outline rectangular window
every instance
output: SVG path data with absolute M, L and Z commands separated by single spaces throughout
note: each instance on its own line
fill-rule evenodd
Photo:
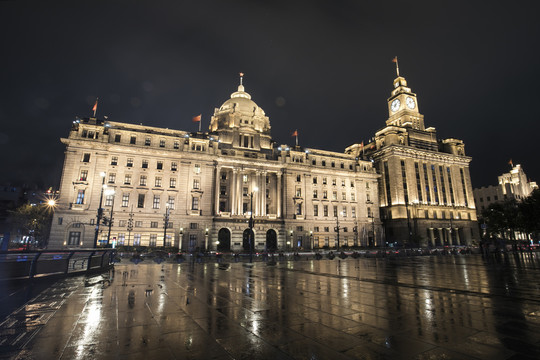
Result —
M 116 134 L 115 137 L 115 142 L 119 143 L 121 140 L 121 136 L 120 134 Z
M 131 185 L 131 176 L 132 178 L 131 174 L 127 174 L 125 175 L 124 184 L 127 185 Z
M 342 183 L 342 187 L 345 187 L 346 185 L 345 186 L 346 182 L 344 179 L 343 179 L 341 183 Z
M 173 149 L 174 148 L 175 149 L 179 149 L 179 141 L 174 141 Z
M 84 204 L 85 189 L 81 189 L 79 190 L 78 191 L 76 200 L 76 204 Z
M 133 245 L 136 246 L 140 246 L 141 242 L 141 234 L 134 234 L 134 241 Z
M 141 175 L 140 178 L 140 186 L 146 186 L 147 184 L 147 176 L 145 175 Z
M 426 201 L 429 203 L 431 203 L 431 195 L 429 183 L 429 177 L 428 173 L 427 166 L 424 162 L 422 165 L 424 174 L 424 179 L 426 194 Z
M 168 198 L 168 202 L 167 202 L 169 209 L 174 210 L 175 208 L 175 197 L 173 196 L 169 196 Z
M 156 177 L 155 180 L 155 187 L 161 187 L 162 185 L 162 177 Z
M 346 192 L 342 192 L 342 200 L 346 201 Z
M 58 217 L 58 225 L 62 225 L 63 221 L 63 217 Z
M 117 156 L 113 156 L 112 155 L 111 160 L 110 164 L 113 166 L 116 166 L 118 163 L 118 158 Z
M 328 198 L 327 194 L 327 190 L 324 190 L 323 193 L 323 199 L 327 199 Z
M 140 208 L 144 208 L 145 196 L 145 194 L 138 194 L 138 198 L 137 207 Z
M 334 217 L 338 217 L 338 208 L 337 206 L 333 206 L 333 215 Z
M 227 187 L 222 185 L 220 187 L 220 194 L 221 196 L 225 196 L 226 195 L 226 191 Z
M 190 223 L 190 228 L 191 230 L 195 230 L 198 229 L 198 223 Z
M 106 195 L 105 206 L 112 206 L 114 199 L 114 194 L 110 194 L 112 195 Z
M 317 177 L 313 177 L 313 184 L 317 184 Z
M 142 168 L 148 168 L 148 160 L 144 159 L 143 161 L 142 159 Z
M 314 189 L 313 192 L 313 198 L 316 199 L 318 198 L 318 193 L 317 189 Z
M 151 234 L 150 237 L 149 242 L 149 246 L 154 247 L 157 245 L 157 234 Z
M 344 206 L 342 211 L 342 215 L 343 217 L 347 217 L 347 208 L 348 207 Z
M 171 162 L 171 171 L 177 171 L 177 162 Z
M 86 163 L 88 163 L 90 160 L 90 153 L 87 153 L 83 154 L 83 159 L 82 161 Z
M 200 183 L 199 179 L 194 179 L 193 182 L 193 189 L 200 189 Z
M 328 205 L 323 205 L 323 216 L 327 217 L 328 215 Z
M 126 225 L 126 220 L 119 220 L 119 227 L 125 227 Z
M 133 167 L 133 158 L 127 158 L 126 165 L 128 167 Z
M 327 179 L 328 178 L 324 177 L 322 179 L 322 184 L 325 185 L 327 184 Z
M 409 204 L 408 186 L 407 181 L 406 170 L 405 161 L 403 160 L 402 159 L 400 163 L 401 165 L 402 185 L 404 193 L 404 200 L 406 204 Z
M 302 204 L 300 203 L 301 204 L 296 204 L 296 215 L 302 215 Z
M 150 224 L 152 225 L 149 227 L 153 228 L 157 228 L 158 226 L 158 222 L 156 221 L 152 221 Z
M 114 184 L 116 180 L 116 174 L 114 173 L 109 173 L 108 183 L 110 184 Z
M 333 191 L 332 196 L 332 200 L 337 200 L 337 191 Z
M 296 177 L 296 181 L 299 182 L 301 182 L 301 175 L 297 175 Z
M 143 226 L 143 222 L 141 221 L 135 221 L 135 227 L 141 227 Z
M 156 169 L 161 170 L 163 169 L 163 162 L 161 161 L 157 161 L 157 164 Z
M 159 147 L 164 148 L 165 146 L 165 140 L 161 139 L 163 140 L 160 140 Z
M 301 189 L 302 188 L 298 187 L 296 189 L 296 197 L 300 197 L 302 196 Z
M 419 165 L 416 161 L 415 164 L 415 174 L 417 187 L 418 199 L 421 204 L 423 202 L 423 198 L 421 182 L 421 178 L 420 174 Z
M 355 194 L 353 191 L 351 194 L 351 201 L 354 201 L 352 202 L 356 201 L 355 198 Z
M 175 188 L 176 186 L 176 178 L 170 178 L 170 188 Z
M 130 140 L 130 144 L 136 144 L 136 136 L 131 136 Z
M 198 210 L 199 208 L 199 198 L 197 197 L 192 197 L 192 210 Z
M 146 137 L 145 140 L 145 146 L 150 146 L 151 144 L 151 139 L 150 137 Z
M 316 203 L 313 208 L 314 210 L 314 216 L 317 217 L 318 215 L 318 206 Z
M 88 174 L 88 170 L 81 170 L 80 175 L 80 176 L 79 180 L 82 181 L 87 181 Z
M 200 164 L 195 164 L 194 167 L 194 171 L 197 175 L 198 174 L 202 171 L 201 170 Z
M 467 192 L 463 168 L 460 168 L 460 174 L 462 187 L 464 200 L 464 205 L 467 206 L 468 206 Z
M 125 241 L 125 235 L 124 233 L 120 233 L 119 232 L 117 241 L 119 245 L 124 245 Z
M 79 232 L 71 231 L 73 232 L 69 232 L 68 243 L 68 245 L 72 245 L 79 246 L 80 244 L 81 232 Z
M 122 196 L 122 207 L 128 207 L 129 203 L 129 193 L 124 193 Z
M 353 206 L 351 209 L 351 215 L 354 219 L 356 216 L 356 208 Z
M 332 185 L 335 186 L 336 186 L 337 182 L 338 181 L 334 178 L 333 180 L 332 178 Z
M 159 209 L 160 207 L 160 195 L 154 195 L 153 200 L 153 209 Z

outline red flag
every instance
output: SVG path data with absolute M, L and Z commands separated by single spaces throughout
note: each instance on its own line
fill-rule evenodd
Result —
M 375 148 L 375 144 L 372 144 L 370 148 L 370 149 L 374 149 Z
M 292 133 L 291 137 L 292 136 L 295 137 L 293 136 L 298 136 L 298 131 L 296 130 Z
M 364 142 L 362 141 L 360 145 L 360 147 L 362 147 L 363 149 L 364 145 Z
M 94 117 L 97 110 L 98 100 L 98 99 L 97 97 L 94 105 L 92 109 L 93 113 L 94 111 Z
M 200 122 L 201 120 L 201 118 L 202 114 L 199 114 L 199 115 L 192 118 L 192 121 L 195 122 Z
M 244 75 L 245 74 L 241 72 L 239 73 L 240 77 L 243 77 Z
M 397 63 L 398 60 L 396 55 L 392 60 L 392 62 Z
M 513 162 L 511 158 L 508 163 L 509 165 L 513 166 Z

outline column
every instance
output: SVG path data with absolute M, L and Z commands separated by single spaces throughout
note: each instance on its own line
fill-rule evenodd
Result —
M 452 228 L 448 228 L 450 229 L 447 229 L 448 235 L 447 234 L 448 238 L 448 243 L 451 247 L 453 245 L 453 241 L 452 236 L 453 229 Z
M 260 188 L 261 198 L 261 210 L 260 215 L 262 216 L 266 216 L 266 179 L 267 173 L 266 171 L 262 171 L 261 176 L 261 184 Z
M 433 228 L 429 228 L 429 239 L 432 246 L 435 246 L 434 231 L 434 229 Z
M 216 166 L 215 186 L 215 215 L 217 216 L 219 213 L 220 185 L 220 178 L 221 166 L 217 165 Z
M 277 207 L 277 218 L 281 218 L 282 214 L 281 213 L 281 204 L 283 195 L 282 192 L 282 188 L 281 184 L 282 176 L 280 169 L 276 174 L 276 179 L 277 179 L 276 183 L 276 187 Z
M 459 228 L 456 228 L 452 230 L 455 232 L 456 239 L 456 243 L 457 245 L 461 245 L 461 243 L 459 233 Z
M 245 174 L 245 170 L 240 170 L 237 177 L 237 200 L 236 202 L 237 214 L 242 215 L 243 215 L 243 178 Z
M 230 185 L 230 190 L 231 194 L 229 200 L 231 215 L 235 215 L 237 214 L 236 209 L 236 202 L 237 192 L 236 194 L 237 188 L 236 184 L 237 178 L 237 174 L 238 172 L 236 168 L 233 168 L 232 175 L 232 177 Z

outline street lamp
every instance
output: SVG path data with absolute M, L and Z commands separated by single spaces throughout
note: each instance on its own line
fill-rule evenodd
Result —
M 108 189 L 105 191 L 105 195 L 108 196 L 112 196 L 112 200 L 110 213 L 110 217 L 108 220 L 108 227 L 107 244 L 106 242 L 107 247 L 108 247 L 110 243 L 110 239 L 111 229 L 113 221 L 113 213 L 115 194 L 115 190 L 113 189 Z
M 250 195 L 250 210 L 249 229 L 250 229 L 249 233 L 249 237 L 250 257 L 250 263 L 252 263 L 253 255 L 253 240 L 254 242 L 253 235 L 253 227 L 254 223 L 253 216 L 253 197 L 254 193 L 258 191 L 258 187 L 254 187 L 251 192 Z
M 335 230 L 337 234 L 337 247 L 336 251 L 339 251 L 339 245 L 340 241 L 339 236 L 340 235 L 339 232 L 340 228 L 339 221 L 339 213 L 336 213 L 336 225 Z
M 103 198 L 103 194 L 105 186 L 105 179 L 106 173 L 101 171 L 100 175 L 102 179 L 101 191 L 99 204 L 97 212 L 97 218 L 95 230 L 95 234 L 93 246 L 95 248 L 97 248 L 97 244 L 99 232 L 100 223 L 103 215 L 102 202 Z
M 164 231 L 163 246 L 165 247 L 167 246 L 166 242 L 167 230 L 169 224 L 170 208 L 169 202 L 167 202 L 166 205 L 166 211 L 164 217 Z

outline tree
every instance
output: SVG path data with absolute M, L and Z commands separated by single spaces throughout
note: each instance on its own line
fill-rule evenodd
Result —
M 523 230 L 528 233 L 533 235 L 534 239 L 538 239 L 538 234 L 540 231 L 540 190 L 536 189 L 526 198 L 522 201 L 519 205 L 520 210 L 523 221 Z
M 494 203 L 482 212 L 482 216 L 487 226 L 487 231 L 490 236 L 500 236 L 505 238 L 508 233 L 510 239 L 515 240 L 514 232 L 523 229 L 523 219 L 519 205 L 515 199 L 509 199 L 502 202 Z
M 37 246 L 42 247 L 47 245 L 53 213 L 49 207 L 41 205 L 32 205 L 26 204 L 17 208 L 13 211 L 11 211 L 10 219 L 13 226 L 21 235 L 28 236 L 35 241 Z

